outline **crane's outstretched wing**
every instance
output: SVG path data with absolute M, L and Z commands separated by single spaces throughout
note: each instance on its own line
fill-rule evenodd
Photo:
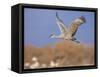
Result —
M 62 34 L 66 34 L 68 32 L 67 27 L 66 28 L 63 22 L 59 17 L 57 11 L 56 13 L 56 17 L 57 23 L 59 27 Z
M 82 16 L 78 18 L 73 21 L 70 26 L 69 29 L 71 36 L 74 36 L 76 33 L 78 29 L 78 27 L 82 24 L 86 22 L 85 17 Z

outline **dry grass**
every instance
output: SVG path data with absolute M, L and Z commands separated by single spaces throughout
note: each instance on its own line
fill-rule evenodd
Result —
M 24 63 L 29 63 L 29 66 L 27 66 L 27 68 L 31 68 L 30 67 L 28 67 L 35 62 L 31 60 L 33 59 L 31 58 L 36 57 L 38 59 L 39 65 L 39 66 L 35 68 L 39 68 L 43 66 L 41 65 L 45 65 L 45 67 L 51 67 L 50 64 L 51 60 L 52 61 L 56 63 L 58 63 L 58 65 L 54 67 L 62 67 L 77 66 L 81 66 L 90 65 L 94 65 L 94 46 L 88 46 L 78 43 L 77 43 L 70 41 L 62 41 L 60 42 L 54 43 L 56 44 L 52 47 L 49 45 L 46 46 L 41 48 L 38 48 L 32 45 L 25 46 L 24 51 L 25 49 L 24 54 Z M 26 68 L 26 66 L 24 67 Z

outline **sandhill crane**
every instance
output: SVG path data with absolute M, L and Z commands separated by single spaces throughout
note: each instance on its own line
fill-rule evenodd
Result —
M 59 27 L 61 34 L 57 36 L 53 34 L 50 35 L 50 38 L 59 38 L 67 40 L 77 41 L 75 40 L 77 39 L 73 36 L 76 34 L 78 27 L 82 24 L 86 22 L 86 20 L 84 16 L 81 16 L 75 19 L 69 26 L 70 27 L 66 27 L 66 26 L 63 21 L 59 18 L 57 11 L 56 14 L 56 21 Z

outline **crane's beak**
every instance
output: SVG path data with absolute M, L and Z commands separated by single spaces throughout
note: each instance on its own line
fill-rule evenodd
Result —
M 50 38 L 54 35 L 52 34 L 48 37 Z

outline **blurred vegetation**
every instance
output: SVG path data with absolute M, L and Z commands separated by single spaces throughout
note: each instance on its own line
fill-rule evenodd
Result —
M 24 47 L 24 63 L 30 63 L 30 65 L 35 62 L 32 61 L 33 56 L 34 57 L 36 57 L 37 58 L 39 63 L 40 63 L 40 66 L 37 68 L 40 68 L 43 63 L 44 65 L 45 63 L 46 67 L 51 67 L 50 64 L 51 61 L 55 61 L 53 62 L 58 63 L 58 66 L 56 67 L 63 67 L 78 66 L 83 66 L 94 65 L 94 45 L 87 45 L 83 44 L 70 41 L 62 41 L 58 42 L 51 46 L 52 45 L 47 45 L 43 47 L 39 48 L 33 45 L 29 45 Z

